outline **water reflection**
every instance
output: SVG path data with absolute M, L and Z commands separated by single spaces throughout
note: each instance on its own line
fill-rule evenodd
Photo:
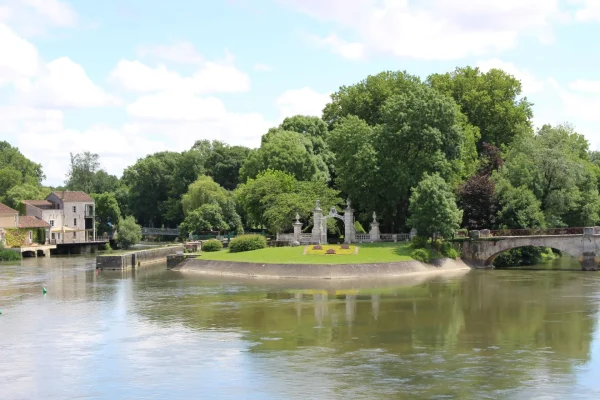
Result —
M 0 318 L 0 334 L 5 341 L 0 349 L 0 390 L 5 398 L 38 398 L 43 387 L 45 398 L 280 398 L 449 398 L 472 399 L 495 398 L 599 398 L 600 390 L 592 374 L 600 370 L 597 321 L 600 275 L 555 271 L 475 271 L 442 276 L 422 276 L 396 280 L 364 282 L 326 282 L 227 280 L 166 271 L 163 264 L 127 272 L 95 271 L 92 260 L 84 257 L 29 260 L 18 266 L 0 265 L 0 307 L 6 312 Z M 48 287 L 48 296 L 41 295 L 41 286 Z

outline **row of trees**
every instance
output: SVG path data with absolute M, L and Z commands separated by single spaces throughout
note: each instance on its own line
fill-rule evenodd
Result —
M 589 143 L 570 125 L 546 125 L 535 131 L 532 125 L 532 105 L 521 94 L 521 83 L 511 75 L 497 69 L 484 73 L 476 68 L 466 67 L 444 74 L 433 74 L 424 80 L 404 72 L 382 72 L 353 85 L 340 87 L 324 109 L 322 117 L 293 116 L 265 133 L 258 149 L 233 146 L 217 141 L 198 141 L 185 152 L 161 152 L 149 155 L 126 169 L 120 179 L 101 170 L 98 155 L 90 153 L 72 155 L 65 188 L 95 193 L 101 224 L 131 214 L 140 224 L 158 227 L 180 227 L 186 232 L 264 228 L 274 231 L 289 229 L 297 211 L 307 224 L 316 198 L 324 207 L 341 206 L 343 198 L 350 198 L 360 222 L 367 225 L 374 210 L 382 217 L 382 231 L 401 232 L 415 227 L 424 234 L 440 233 L 448 235 L 461 226 L 469 229 L 549 227 L 594 225 L 599 222 L 600 198 L 599 194 L 600 156 L 589 149 Z M 47 189 L 40 187 L 43 176 L 40 166 L 26 159 L 6 143 L 0 149 L 0 197 L 10 205 L 24 196 L 32 198 L 43 196 Z M 338 229 L 332 221 L 331 231 Z

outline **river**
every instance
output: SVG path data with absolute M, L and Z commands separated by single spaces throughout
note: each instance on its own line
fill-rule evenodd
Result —
M 97 272 L 91 257 L 25 259 L 19 266 L 0 262 L 0 399 L 11 399 L 483 399 L 600 399 L 600 329 L 598 325 L 600 274 L 560 270 L 514 270 L 470 271 L 441 276 L 423 276 L 383 282 L 267 282 L 209 278 L 168 271 L 163 263 L 127 272 Z

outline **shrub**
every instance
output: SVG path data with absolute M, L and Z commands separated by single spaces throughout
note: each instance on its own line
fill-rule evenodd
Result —
M 456 249 L 452 248 L 443 254 L 443 255 L 448 258 L 452 259 L 456 259 L 460 257 L 460 254 Z
M 429 253 L 424 249 L 416 249 L 411 253 L 411 257 L 416 260 L 426 263 L 430 262 L 429 261 Z
M 105 243 L 104 247 L 103 245 L 103 250 L 106 251 L 110 251 L 108 252 L 112 251 L 112 246 L 111 248 L 110 243 Z
M 241 235 L 231 240 L 229 244 L 229 251 L 232 253 L 242 252 L 255 250 L 262 249 L 266 247 L 266 240 L 264 236 L 260 235 Z
M 428 242 L 428 237 L 416 236 L 412 238 L 412 246 L 416 249 L 423 249 L 427 246 Z
M 0 248 L 0 261 L 16 261 L 21 260 L 21 253 L 6 249 L 2 248 Z
M 440 244 L 439 250 L 443 256 L 448 256 L 449 252 L 454 249 L 451 242 L 444 242 Z
M 207 252 L 213 252 L 220 251 L 223 247 L 222 242 L 216 239 L 210 239 L 203 243 L 201 250 Z
M 141 226 L 137 224 L 135 219 L 133 216 L 129 216 L 119 222 L 117 233 L 117 242 L 122 249 L 127 249 L 139 243 L 142 237 Z

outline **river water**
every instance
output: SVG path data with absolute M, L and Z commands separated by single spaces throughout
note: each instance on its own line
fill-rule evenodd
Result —
M 600 391 L 600 329 L 598 323 L 600 299 L 600 274 L 564 270 L 528 271 L 511 270 L 471 271 L 441 276 L 421 276 L 383 282 L 262 282 L 208 278 L 166 270 L 164 263 L 127 272 L 95 272 L 93 257 L 25 259 L 20 265 L 0 263 L 0 399 L 457 399 L 599 399 Z

